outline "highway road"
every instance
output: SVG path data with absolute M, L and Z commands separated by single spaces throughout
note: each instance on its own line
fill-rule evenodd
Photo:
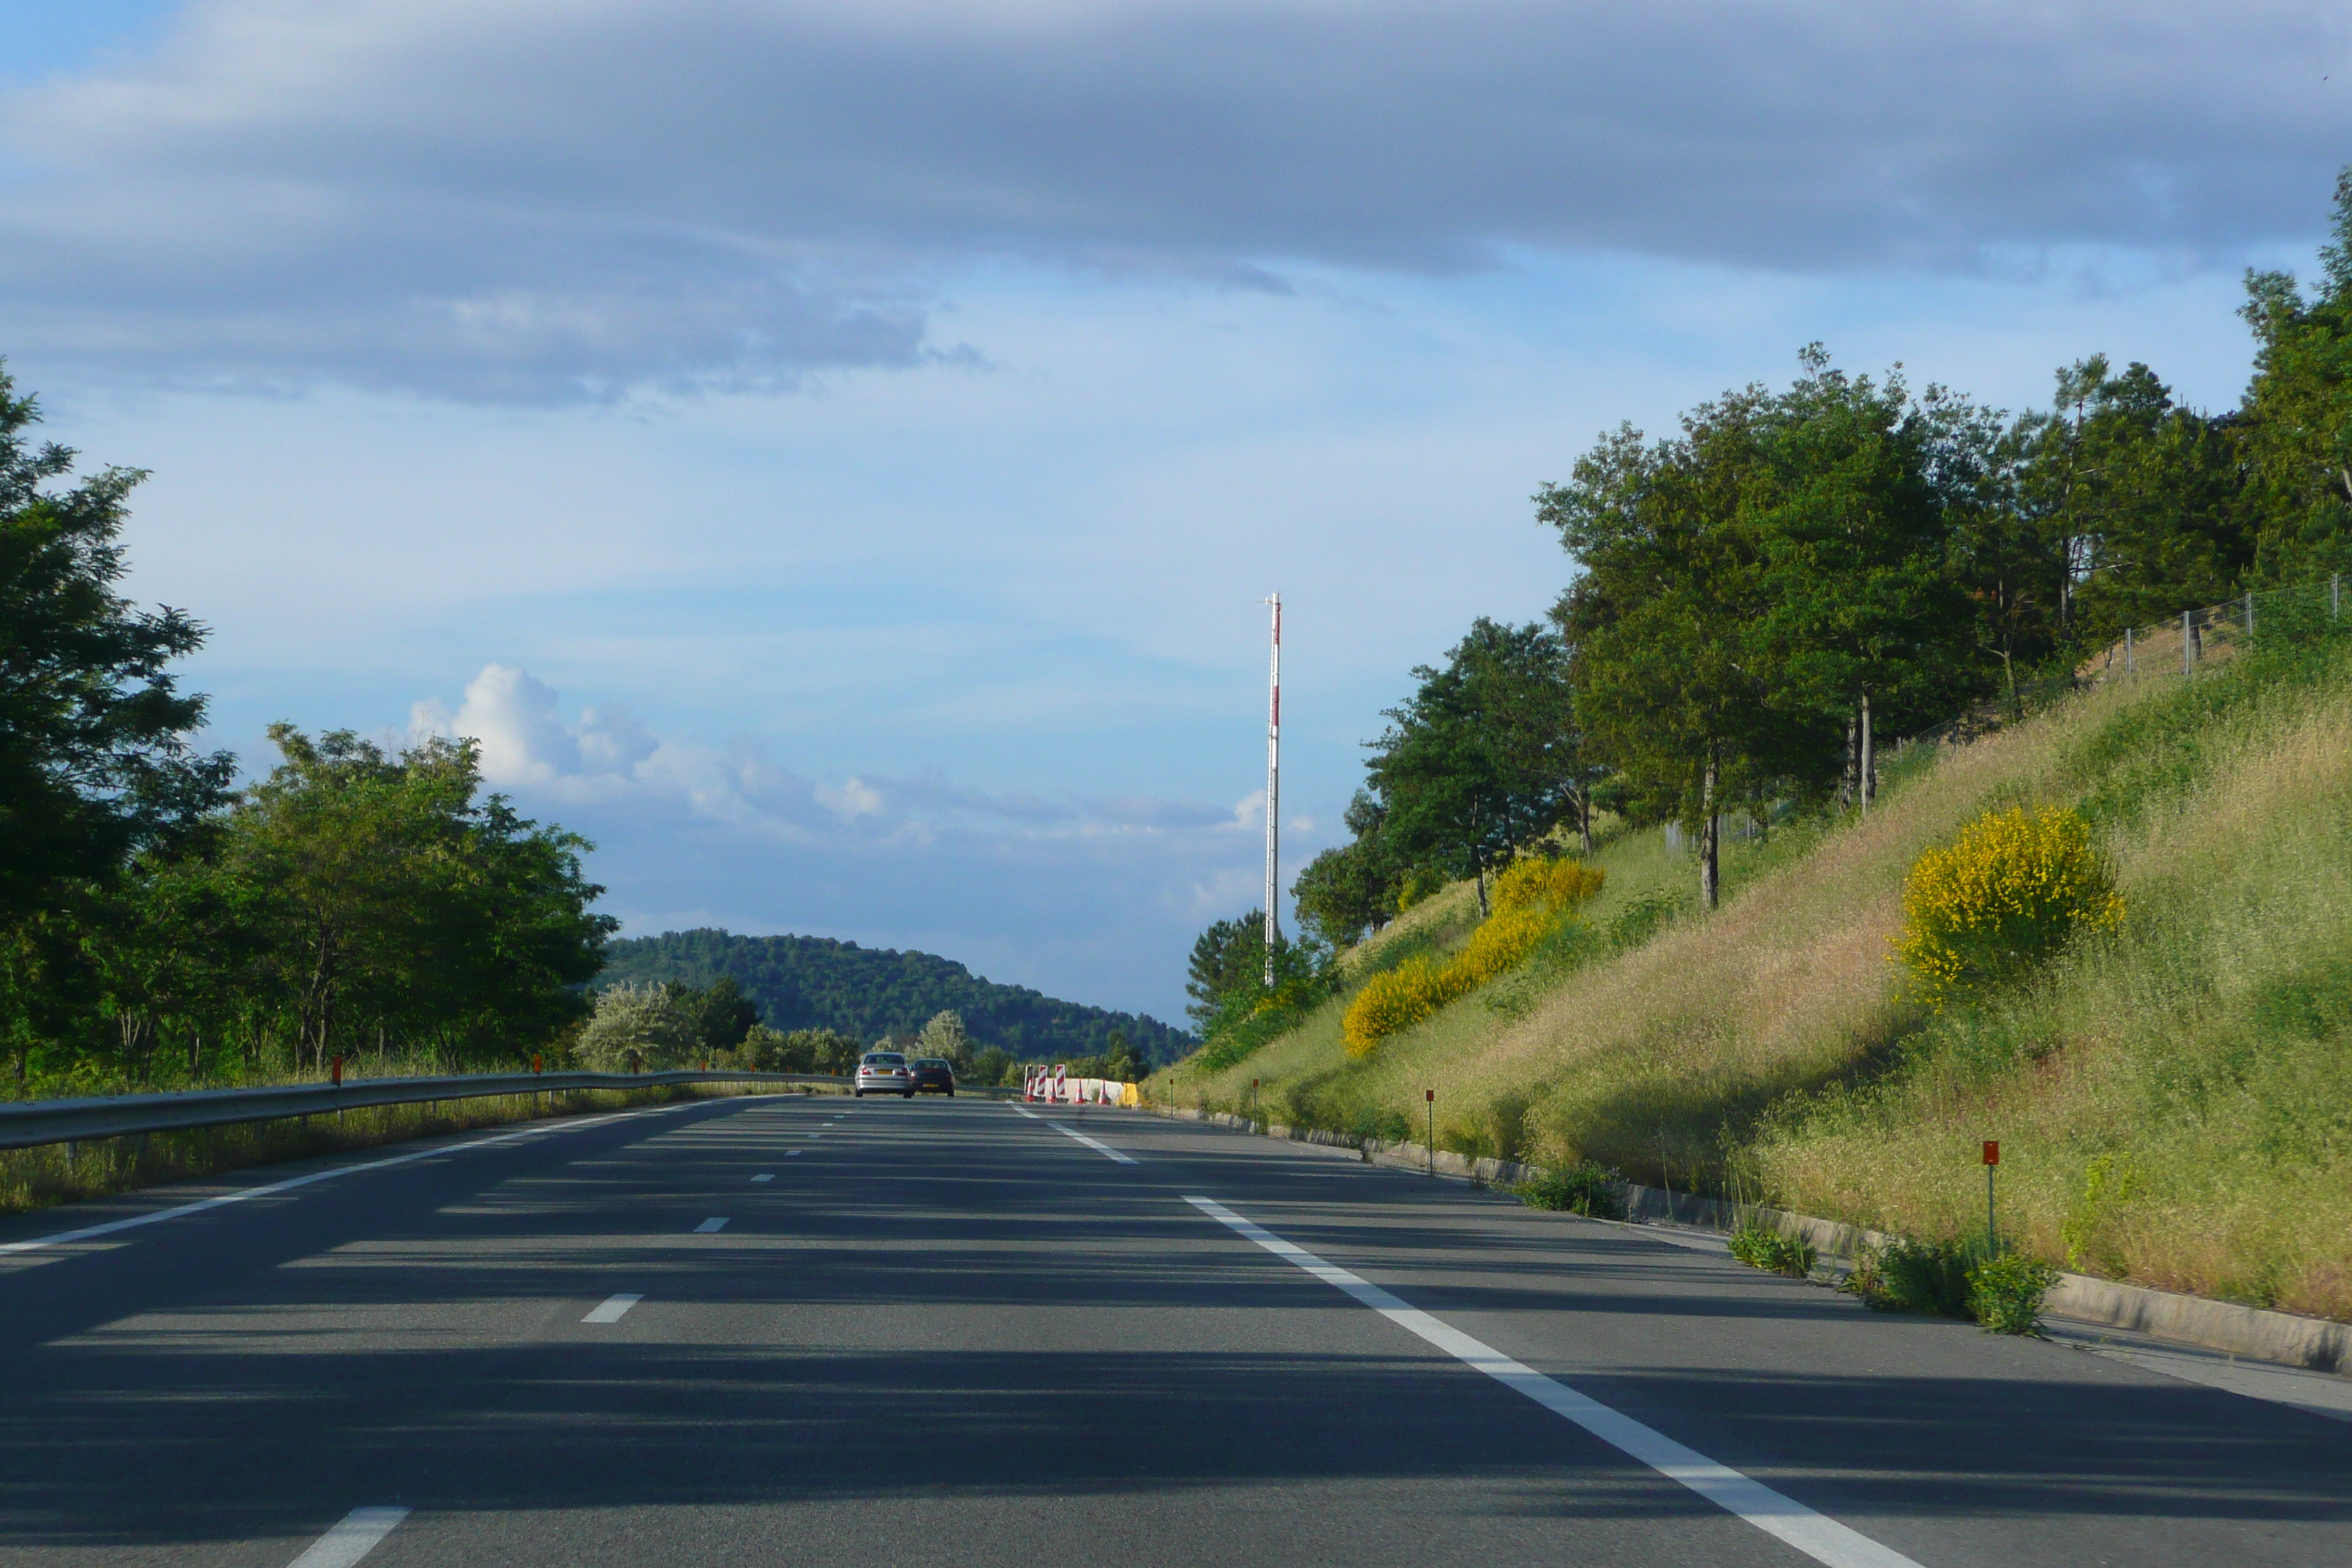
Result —
M 2045 1344 L 1893 1315 L 1633 1229 L 1530 1212 L 1493 1194 L 1217 1129 L 1118 1111 L 784 1097 L 708 1101 L 271 1171 L 0 1224 L 0 1563 L 409 1568 L 409 1564 L 971 1564 L 1719 1565 L 1723 1567 L 2352 1563 L 2352 1426 Z M 173 1214 L 205 1193 L 239 1200 Z

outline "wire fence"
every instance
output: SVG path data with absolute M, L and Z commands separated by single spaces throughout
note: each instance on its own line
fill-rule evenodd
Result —
M 2345 610 L 2344 575 L 2336 573 L 2326 580 L 2242 595 L 2228 601 L 2124 630 L 2120 639 L 2066 675 L 2022 684 L 2011 692 L 1976 704 L 1948 721 L 1901 740 L 1892 751 L 1897 755 L 1917 745 L 1964 745 L 2080 691 L 2118 680 L 2171 678 L 2189 679 L 2252 646 L 2258 637 L 2305 637 L 2341 627 Z

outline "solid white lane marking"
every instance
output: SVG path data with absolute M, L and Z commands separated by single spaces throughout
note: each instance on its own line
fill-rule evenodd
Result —
M 316 1172 L 165 1209 L 28 1240 L 0 1244 L 0 1256 L 47 1248 L 200 1213 L 344 1176 L 402 1165 L 413 1162 L 518 1142 L 531 1137 L 582 1131 L 628 1118 L 674 1111 L 707 1102 L 688 1101 L 525 1129 L 517 1131 Z
M 1059 1122 L 1047 1121 L 1046 1125 L 1118 1163 L 1131 1164 L 1138 1163 L 1134 1158 Z
M 753 1184 L 766 1183 L 773 1180 L 773 1173 L 763 1173 L 752 1175 L 750 1179 Z
M 616 1322 L 645 1298 L 640 1293 L 619 1293 L 612 1296 L 582 1319 L 583 1323 L 608 1324 Z
M 1262 1247 L 1342 1291 L 1423 1340 L 1507 1386 L 1830 1568 L 1920 1568 L 1915 1561 L 1505 1355 L 1343 1268 L 1326 1262 L 1204 1196 L 1187 1196 L 1186 1201 Z
M 695 1234 L 712 1234 L 722 1230 L 729 1222 L 728 1217 L 709 1217 L 696 1227 Z
M 293 1561 L 289 1568 L 351 1568 L 362 1560 L 409 1515 L 408 1509 L 394 1507 L 361 1507 L 353 1510 Z

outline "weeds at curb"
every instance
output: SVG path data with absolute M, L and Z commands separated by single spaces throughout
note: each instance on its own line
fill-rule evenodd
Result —
M 1735 1258 L 1752 1267 L 1797 1279 L 1808 1278 L 1816 1263 L 1816 1251 L 1809 1242 L 1785 1236 L 1759 1223 L 1751 1215 L 1742 1214 L 1728 1238 L 1728 1249 Z
M 1573 1213 L 1590 1217 L 1622 1220 L 1624 1215 L 1620 1175 L 1588 1160 L 1569 1168 L 1541 1171 L 1528 1180 L 1506 1188 L 1528 1206 L 1547 1211 Z

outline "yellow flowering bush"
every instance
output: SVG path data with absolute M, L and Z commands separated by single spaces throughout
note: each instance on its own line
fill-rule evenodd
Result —
M 1361 988 L 1343 1016 L 1342 1027 L 1346 1047 L 1351 1055 L 1363 1056 L 1381 1038 L 1402 1030 L 1427 1017 L 1460 994 L 1450 986 L 1449 965 L 1442 966 L 1426 958 L 1412 958 L 1393 970 L 1375 975 Z
M 1423 1020 L 1475 988 L 1519 966 L 1569 911 L 1601 889 L 1605 873 L 1575 861 L 1528 858 L 1507 868 L 1495 880 L 1491 900 L 1494 914 L 1477 929 L 1462 951 L 1443 964 L 1419 957 L 1369 980 L 1350 1004 L 1342 1019 L 1343 1039 L 1350 1055 L 1365 1056 L 1382 1039 Z
M 1558 911 L 1572 909 L 1598 892 L 1606 879 L 1602 869 L 1569 858 L 1528 858 L 1516 861 L 1495 879 L 1491 900 L 1494 910 L 1498 912 L 1538 907 Z
M 2124 905 L 2109 869 L 2092 844 L 2089 825 L 2071 807 L 2031 812 L 2020 808 L 1991 814 L 1966 828 L 1952 844 L 1923 853 L 1908 875 L 1904 894 L 1906 929 L 1893 942 L 1893 959 L 1910 968 L 1928 1005 L 1940 1011 L 1958 989 L 2017 973 L 2053 952 L 2078 931 L 2111 930 L 2121 921 Z

